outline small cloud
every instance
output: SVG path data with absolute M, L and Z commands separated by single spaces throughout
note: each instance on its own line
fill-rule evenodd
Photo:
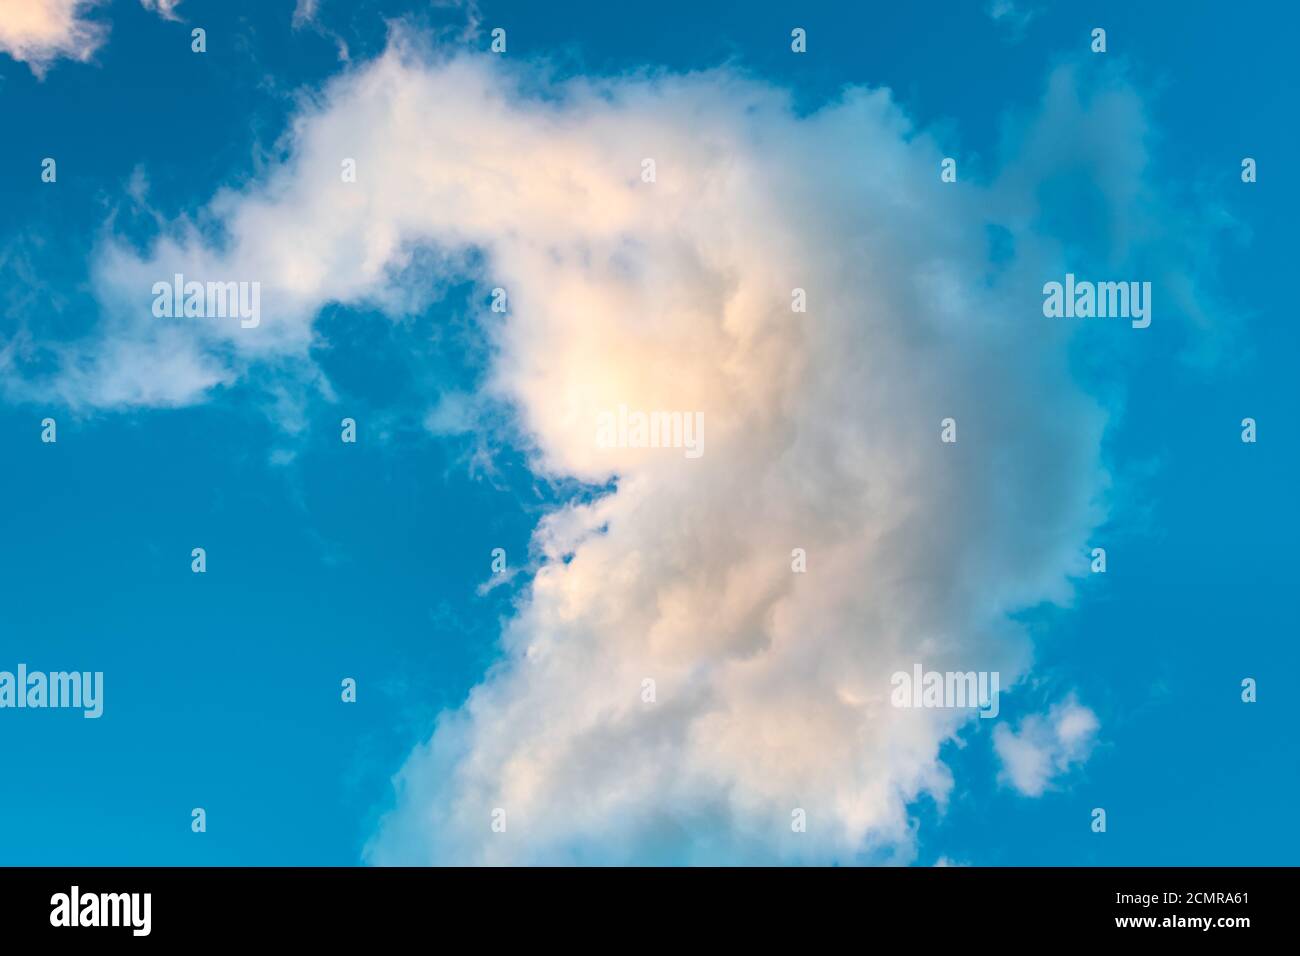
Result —
M 1003 724 L 994 730 L 994 748 L 1002 763 L 999 781 L 1010 783 L 1024 795 L 1036 797 L 1042 795 L 1049 786 L 1053 778 L 1086 761 L 1091 752 L 1099 725 L 1098 719 L 1092 710 L 1079 703 L 1073 694 L 1052 706 L 1046 715 L 1030 715 L 1020 723 L 1018 731 L 1013 731 Z
M 1023 0 L 991 0 L 985 11 L 993 20 L 1008 28 L 1014 38 L 1018 39 L 1020 35 L 1028 25 L 1038 14 L 1037 10 L 1026 6 Z
M 175 8 L 180 4 L 181 0 L 141 0 L 142 6 L 146 9 L 157 13 L 166 20 L 179 20 L 175 13 Z

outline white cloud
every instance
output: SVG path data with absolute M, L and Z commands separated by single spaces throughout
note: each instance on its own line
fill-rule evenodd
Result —
M 1015 732 L 1003 723 L 994 728 L 994 746 L 1002 764 L 1000 779 L 1008 782 L 1023 794 L 1036 797 L 1042 795 L 1054 779 L 1087 760 L 1092 750 L 1099 722 L 1092 710 L 1078 703 L 1073 694 L 1050 708 L 1046 715 L 1030 715 L 1023 720 Z
M 395 313 L 427 304 L 430 290 L 484 261 L 482 302 L 494 285 L 509 290 L 509 314 L 483 313 L 494 357 L 481 398 L 514 410 L 538 472 L 603 482 L 618 474 L 617 493 L 549 515 L 534 537 L 543 565 L 503 635 L 504 660 L 406 761 L 396 806 L 366 851 L 372 862 L 644 860 L 909 859 L 912 834 L 908 805 L 924 793 L 944 801 L 952 780 L 938 750 L 970 717 L 969 711 L 892 709 L 889 675 L 918 661 L 935 670 L 999 670 L 1007 687 L 1029 667 L 1030 644 L 1009 613 L 1032 603 L 1068 600 L 1089 530 L 1100 520 L 1102 410 L 1071 382 L 1064 325 L 1042 322 L 1037 291 L 1056 253 L 1018 223 L 1032 221 L 1037 174 L 1058 160 L 1030 128 L 1031 154 L 1010 157 L 1014 174 L 986 186 L 940 184 L 941 150 L 880 91 L 854 90 L 812 115 L 798 116 L 782 91 L 727 71 L 556 82 L 537 68 L 481 57 L 436 61 L 398 41 L 381 60 L 346 74 L 294 123 L 287 162 L 249 189 L 222 193 L 196 221 L 177 223 L 143 259 L 127 246 L 108 246 L 96 272 L 115 350 L 101 361 L 89 355 L 64 387 L 68 400 L 188 402 L 261 362 L 306 354 L 317 309 L 330 301 L 377 304 Z M 173 275 L 262 282 L 262 324 L 256 331 L 213 320 L 167 323 L 149 316 L 150 285 Z M 619 406 L 704 412 L 709 437 L 705 457 L 595 445 L 596 415 Z M 1077 101 L 1052 145 L 1070 155 L 1091 126 L 1134 122 L 1128 100 Z M 987 259 L 986 225 L 1011 206 L 1016 258 L 995 268 Z M 958 419 L 958 445 L 939 443 L 940 419 Z M 808 290 L 808 313 L 791 313 L 792 288 Z M 808 573 L 791 573 L 793 547 L 807 549 Z M 342 159 L 357 159 L 357 183 L 340 182 Z M 807 833 L 791 833 L 790 811 L 807 810 Z M 507 833 L 489 829 L 495 807 L 507 809 Z M 656 159 L 657 183 L 640 181 L 644 157 Z M 440 405 L 430 427 L 463 420 Z M 657 702 L 642 703 L 643 679 L 656 680 Z
M 155 12 L 165 19 L 172 20 L 180 19 L 175 15 L 175 10 L 182 0 L 140 0 L 141 4 L 148 10 Z
M 0 51 L 28 64 L 36 76 L 42 76 L 55 58 L 68 58 L 84 62 L 90 58 L 107 37 L 108 27 L 103 23 L 84 18 L 101 0 L 0 0 Z

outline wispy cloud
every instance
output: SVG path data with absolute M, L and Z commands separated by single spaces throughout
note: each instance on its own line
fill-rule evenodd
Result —
M 319 6 L 319 0 L 296 0 L 292 18 L 292 26 L 297 29 L 314 21 L 317 15 Z
M 990 0 L 986 9 L 989 16 L 995 21 L 1009 30 L 1013 38 L 1018 39 L 1032 20 L 1036 18 L 1039 12 L 1030 0 Z

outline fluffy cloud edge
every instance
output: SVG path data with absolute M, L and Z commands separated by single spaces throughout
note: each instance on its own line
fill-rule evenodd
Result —
M 103 0 L 0 0 L 0 52 L 7 53 L 17 61 L 26 63 L 37 77 L 43 77 L 55 60 L 65 58 L 80 62 L 87 62 L 107 39 L 109 29 L 106 23 L 86 18 Z

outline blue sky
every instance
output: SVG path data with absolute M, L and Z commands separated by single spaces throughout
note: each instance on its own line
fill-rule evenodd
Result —
M 718 793 L 709 790 L 708 748 L 689 751 L 691 785 L 640 798 L 632 810 L 556 773 L 545 784 L 585 808 L 525 862 L 950 862 L 983 865 L 1292 864 L 1297 757 L 1288 711 L 1296 666 L 1292 543 L 1297 537 L 1293 304 L 1288 256 L 1295 185 L 1285 164 L 1297 150 L 1289 49 L 1297 15 L 1274 4 L 1017 4 L 1002 11 L 975 4 L 686 3 L 444 4 L 326 0 L 295 25 L 293 3 L 180 2 L 169 19 L 133 0 L 115 0 L 84 14 L 112 29 L 85 62 L 55 57 L 42 74 L 1 51 L 0 254 L 0 668 L 103 670 L 106 714 L 0 711 L 0 862 L 8 864 L 349 864 L 409 860 L 394 844 L 420 840 L 427 810 L 477 793 L 442 781 L 503 751 L 496 724 L 533 712 L 538 729 L 502 766 L 542 759 L 573 715 L 532 706 L 523 678 L 493 677 L 477 711 L 461 705 L 490 672 L 518 670 L 514 632 L 600 641 L 600 609 L 531 601 L 532 574 L 546 565 L 572 603 L 585 598 L 538 522 L 608 495 L 618 482 L 554 439 L 549 366 L 529 379 L 528 333 L 484 328 L 495 238 L 473 215 L 444 229 L 472 236 L 464 260 L 427 265 L 418 255 L 382 281 L 421 289 L 399 307 L 373 285 L 270 301 L 310 330 L 310 343 L 271 350 L 203 340 L 193 353 L 223 370 L 222 384 L 120 390 L 97 356 L 142 355 L 120 374 L 148 378 L 162 353 L 126 319 L 114 276 L 161 273 L 168 238 L 212 263 L 311 202 L 289 200 L 265 221 L 214 212 L 214 194 L 254 199 L 316 141 L 285 136 L 296 117 L 366 116 L 333 80 L 362 75 L 401 34 L 430 65 L 462 49 L 491 71 L 520 68 L 540 98 L 573 96 L 569 121 L 601 114 L 565 83 L 584 77 L 618 81 L 610 122 L 638 121 L 654 76 L 700 73 L 660 104 L 666 116 L 686 102 L 724 129 L 730 103 L 789 95 L 783 127 L 822 136 L 815 115 L 851 87 L 887 88 L 912 127 L 880 147 L 910 151 L 924 137 L 983 197 L 949 213 L 936 174 L 915 221 L 968 217 L 959 234 L 989 237 L 976 256 L 1008 306 L 1006 340 L 973 313 L 963 342 L 1008 342 L 1009 389 L 966 434 L 979 437 L 1042 399 L 1010 454 L 1023 509 L 978 496 L 945 549 L 961 582 L 985 547 L 1007 594 L 1029 595 L 995 624 L 952 612 L 966 645 L 1018 674 L 998 719 L 932 731 L 950 784 L 942 798 L 897 767 L 864 761 L 857 785 L 875 774 L 904 792 L 905 817 L 870 806 L 867 832 L 790 853 L 757 834 L 766 787 L 719 739 Z M 1085 276 L 1153 279 L 1158 305 L 1151 329 L 1083 324 L 1060 344 L 1043 328 L 1037 285 L 1066 266 Z M 1037 796 L 1007 782 L 992 725 L 1017 729 L 1063 700 L 1080 701 L 1097 719 L 1096 739 Z M 636 577 L 607 572 L 613 607 L 644 601 L 656 542 L 611 534 L 609 544 L 646 557 Z M 1103 543 L 1107 574 L 1071 574 L 1069 587 L 1035 583 L 1047 557 Z M 812 599 L 827 615 L 806 630 L 872 621 L 851 598 L 833 615 L 834 586 Z M 1032 534 L 1043 514 L 1077 530 L 1087 509 L 1096 526 L 1056 548 Z M 1099 421 L 1099 441 L 1038 460 L 1031 436 L 1082 437 Z M 439 836 L 418 862 L 493 861 Z M 972 450 L 965 489 L 997 488 L 997 468 Z M 1069 76 L 1082 110 L 1052 113 L 1051 77 Z M 877 157 L 827 154 L 827 183 L 857 163 L 870 181 Z M 471 426 L 430 426 L 460 396 L 474 396 Z M 817 171 L 763 158 L 797 196 Z M 491 549 L 501 547 L 519 572 L 491 588 Z M 760 500 L 763 520 L 799 522 L 798 508 Z M 830 226 L 810 232 L 814 259 L 832 260 Z M 753 700 L 716 693 L 715 710 L 740 716 Z M 849 373 L 831 369 L 838 402 L 856 402 Z M 859 142 L 851 112 L 825 146 Z M 763 489 L 739 455 L 727 481 Z M 1002 258 L 1054 266 L 1012 279 Z M 362 423 L 357 445 L 338 441 L 343 415 Z M 783 686 L 779 699 L 812 700 L 825 688 Z M 484 53 L 498 25 L 510 39 L 503 59 Z M 1089 30 L 1106 27 L 1108 52 L 1089 54 Z M 793 26 L 808 30 L 808 54 L 789 52 Z M 1258 158 L 1259 182 L 1240 182 L 1243 156 Z M 191 27 L 207 29 L 208 53 L 190 52 Z M 190 573 L 190 548 L 207 549 L 207 573 Z M 58 419 L 58 443 L 39 441 L 43 417 Z M 1259 422 L 1258 443 L 1239 441 L 1241 418 Z M 1240 702 L 1242 678 L 1259 681 L 1258 703 Z M 357 703 L 339 701 L 343 676 L 358 680 Z M 1089 831 L 1091 808 L 1107 809 L 1107 833 Z M 57 184 L 39 180 L 45 156 L 58 158 Z M 208 832 L 191 833 L 191 808 L 207 809 Z M 760 157 L 781 142 L 753 126 Z M 716 556 L 706 530 L 682 538 Z M 863 567 L 863 589 L 891 574 Z M 826 510 L 850 510 L 818 489 Z M 119 337 L 144 351 L 112 353 Z

